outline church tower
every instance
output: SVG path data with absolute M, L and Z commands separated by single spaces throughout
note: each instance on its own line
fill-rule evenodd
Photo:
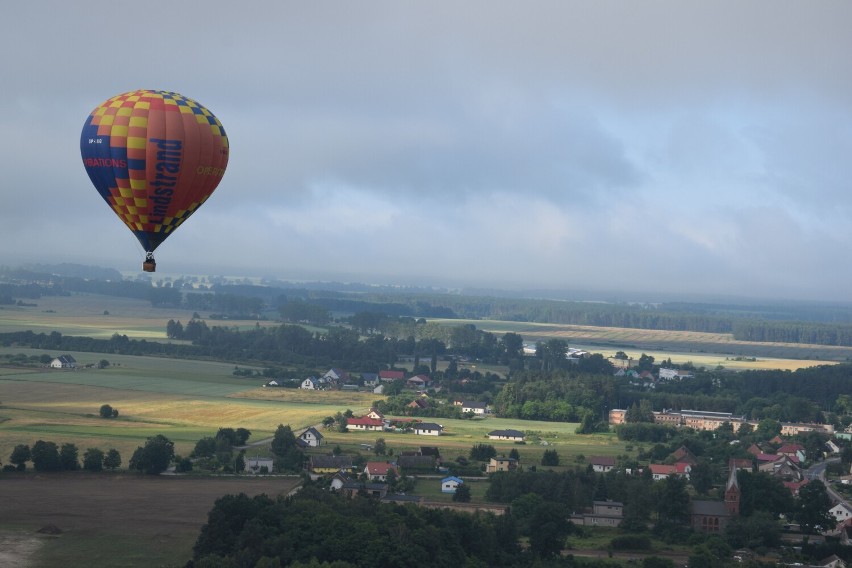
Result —
M 738 482 L 737 475 L 737 468 L 732 465 L 730 474 L 725 491 L 725 503 L 728 514 L 732 517 L 739 515 L 741 492 Z

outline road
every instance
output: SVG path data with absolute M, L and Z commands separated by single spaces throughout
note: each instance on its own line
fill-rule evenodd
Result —
M 817 479 L 821 481 L 825 484 L 828 493 L 834 503 L 845 503 L 848 507 L 850 504 L 846 499 L 833 488 L 832 484 L 826 482 L 825 475 L 827 466 L 832 463 L 836 463 L 840 461 L 840 457 L 835 457 L 816 464 L 808 468 L 805 472 L 806 479 L 811 480 Z

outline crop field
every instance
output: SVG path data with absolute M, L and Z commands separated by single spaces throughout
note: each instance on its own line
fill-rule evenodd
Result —
M 182 566 L 191 558 L 193 545 L 216 499 L 227 494 L 245 493 L 249 495 L 265 494 L 273 498 L 290 492 L 300 480 L 294 477 L 186 478 L 171 476 L 152 476 L 66 473 L 49 475 L 21 474 L 5 475 L 0 485 L 0 500 L 3 504 L 3 513 L 0 517 L 0 566 L 54 567 L 59 566 L 116 567 Z
M 175 442 L 176 453 L 186 455 L 201 437 L 212 435 L 221 427 L 243 427 L 253 431 L 251 442 L 271 436 L 279 424 L 290 424 L 294 430 L 318 423 L 325 417 L 350 407 L 354 410 L 368 408 L 375 396 L 321 397 L 308 398 L 290 389 L 262 388 L 263 379 L 234 377 L 232 365 L 213 362 L 77 353 L 78 362 L 97 361 L 106 356 L 113 365 L 105 369 L 58 370 L 54 369 L 0 368 L 0 460 L 7 458 L 16 443 L 32 444 L 39 439 L 61 443 L 72 442 L 82 451 L 89 447 L 118 449 L 126 463 L 132 453 L 148 437 L 162 433 Z M 101 404 L 108 404 L 119 411 L 118 419 L 100 419 L 98 412 Z M 39 350 L 26 350 L 27 354 L 41 354 Z M 0 353 L 21 351 L 0 349 Z

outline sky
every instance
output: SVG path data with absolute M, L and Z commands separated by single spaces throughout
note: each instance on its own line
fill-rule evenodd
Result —
M 214 274 L 428 286 L 566 290 L 706 296 L 851 301 L 852 293 L 852 3 L 844 1 L 509 1 L 316 2 L 294 1 L 32 1 L 8 4 L 0 21 L 0 168 L 0 264 L 67 262 L 138 271 L 145 252 L 92 187 L 81 161 L 78 139 L 88 113 L 109 97 L 138 88 L 174 91 L 201 102 L 221 120 L 232 147 L 227 171 L 212 197 L 157 250 L 158 271 L 175 274 Z

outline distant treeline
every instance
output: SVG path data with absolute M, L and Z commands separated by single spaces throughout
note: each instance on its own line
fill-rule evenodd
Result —
M 817 303 L 733 304 L 684 303 L 606 303 L 480 296 L 416 288 L 371 287 L 344 285 L 294 285 L 275 281 L 263 286 L 243 282 L 227 283 L 224 279 L 212 278 L 209 285 L 201 285 L 191 278 L 162 282 L 155 287 L 145 280 L 120 280 L 117 272 L 95 268 L 91 274 L 116 278 L 107 280 L 90 276 L 80 267 L 55 274 L 38 272 L 33 268 L 26 270 L 0 267 L 0 300 L 7 304 L 16 299 L 35 299 L 43 295 L 66 295 L 75 292 L 135 298 L 150 301 L 154 307 L 180 307 L 230 316 L 259 316 L 265 312 L 280 312 L 287 320 L 297 321 L 284 312 L 313 311 L 307 321 L 322 320 L 316 312 L 339 317 L 364 312 L 376 312 L 392 317 L 483 319 L 656 330 L 731 333 L 735 339 L 748 341 L 798 343 L 852 347 L 852 306 Z

